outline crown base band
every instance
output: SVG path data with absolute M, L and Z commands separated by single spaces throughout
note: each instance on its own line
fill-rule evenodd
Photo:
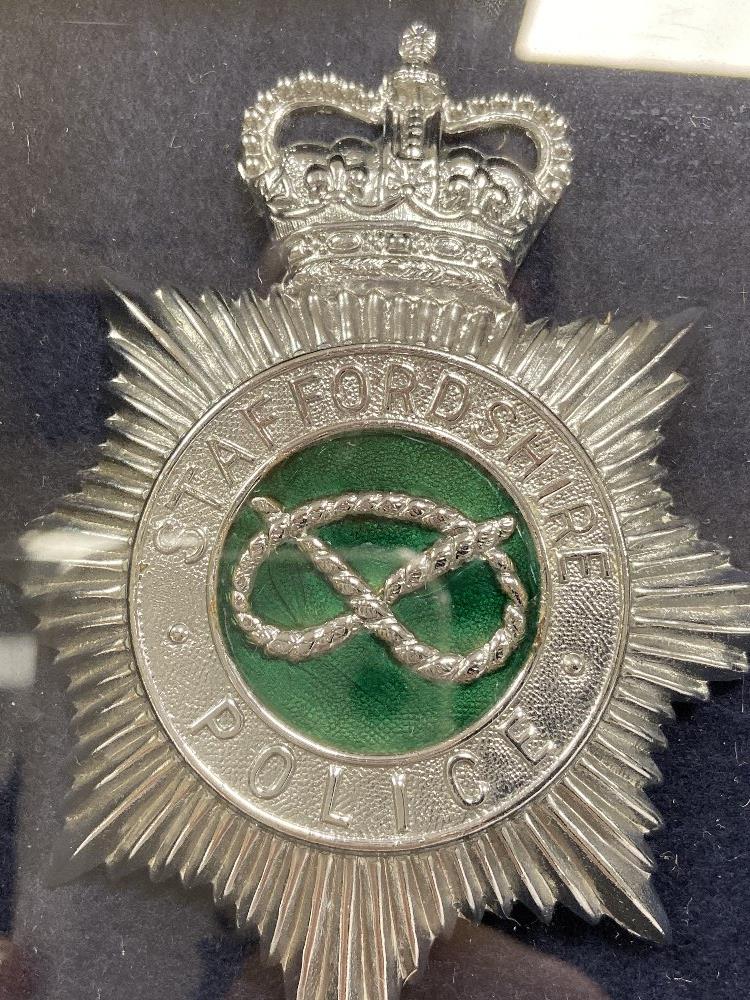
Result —
M 288 281 L 309 283 L 313 279 L 320 282 L 341 284 L 344 279 L 361 279 L 378 282 L 396 280 L 448 286 L 490 297 L 496 305 L 506 303 L 508 286 L 516 267 L 502 251 L 501 245 L 450 230 L 444 232 L 413 226 L 409 227 L 338 227 L 316 228 L 290 237 L 281 243 L 287 255 Z

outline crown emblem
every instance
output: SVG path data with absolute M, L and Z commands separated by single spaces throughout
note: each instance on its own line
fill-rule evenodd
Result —
M 447 97 L 444 81 L 430 66 L 436 51 L 436 33 L 416 23 L 403 33 L 399 49 L 403 64 L 387 76 L 376 92 L 332 76 L 304 73 L 294 80 L 284 79 L 246 111 L 243 132 L 242 176 L 257 188 L 266 203 L 288 259 L 289 281 L 329 283 L 403 280 L 437 286 L 447 283 L 504 299 L 509 282 L 570 179 L 571 152 L 564 119 L 530 97 L 501 95 L 458 102 Z M 329 145 L 302 142 L 281 148 L 277 140 L 280 127 L 289 115 L 302 110 L 336 112 L 380 130 L 376 141 L 345 137 Z M 471 143 L 472 134 L 489 129 L 521 131 L 533 141 L 536 162 L 529 168 L 500 155 L 485 155 Z

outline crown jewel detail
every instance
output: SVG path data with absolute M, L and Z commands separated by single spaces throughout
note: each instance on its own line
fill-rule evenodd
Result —
M 343 277 L 368 280 L 407 279 L 431 284 L 452 283 L 504 298 L 508 283 L 570 179 L 571 154 L 565 120 L 530 97 L 501 95 L 458 102 L 447 98 L 443 79 L 429 66 L 436 52 L 436 33 L 419 23 L 405 30 L 398 49 L 404 63 L 386 77 L 377 92 L 332 76 L 303 73 L 294 80 L 283 79 L 245 112 L 241 174 L 258 189 L 268 206 L 275 230 L 287 251 L 291 278 L 338 282 Z M 381 130 L 375 141 L 347 137 L 331 144 L 298 143 L 283 148 L 276 142 L 280 126 L 288 116 L 301 110 L 334 111 Z M 486 156 L 470 144 L 470 134 L 493 128 L 521 130 L 534 142 L 537 163 L 530 169 L 500 155 Z

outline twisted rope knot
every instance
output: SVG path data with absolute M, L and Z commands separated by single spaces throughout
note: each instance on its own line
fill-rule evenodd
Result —
M 466 684 L 501 668 L 519 644 L 525 632 L 528 597 L 510 556 L 501 548 L 517 528 L 511 515 L 476 523 L 453 508 L 405 494 L 386 492 L 346 493 L 338 497 L 316 500 L 285 512 L 276 501 L 267 497 L 254 498 L 251 506 L 266 519 L 266 527 L 255 535 L 241 554 L 233 571 L 231 601 L 237 624 L 251 642 L 273 657 L 299 662 L 330 652 L 362 631 L 369 631 L 386 644 L 397 661 L 426 679 Z M 500 626 L 486 643 L 467 655 L 445 653 L 421 641 L 396 618 L 390 606 L 404 596 L 477 559 L 485 560 L 494 572 L 506 601 Z M 266 623 L 250 610 L 250 598 L 259 568 L 281 544 L 293 542 L 346 601 L 351 610 L 315 627 L 287 630 Z M 375 590 L 311 531 L 356 515 L 377 517 L 419 524 L 440 532 L 441 538 L 389 576 L 381 588 Z

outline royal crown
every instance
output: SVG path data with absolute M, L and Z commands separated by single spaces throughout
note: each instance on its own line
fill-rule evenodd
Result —
M 436 50 L 436 34 L 420 23 L 405 30 L 399 49 L 403 62 L 374 92 L 331 75 L 301 74 L 296 80 L 283 79 L 244 114 L 242 174 L 267 201 L 274 227 L 288 257 L 289 281 L 343 284 L 402 281 L 440 287 L 448 284 L 503 298 L 510 280 L 570 179 L 571 152 L 564 119 L 530 97 L 501 95 L 458 102 L 446 97 L 444 81 L 430 66 Z M 280 148 L 277 139 L 281 124 L 293 113 L 303 110 L 336 112 L 377 128 L 381 135 L 374 141 L 348 137 L 327 145 L 307 142 Z M 459 146 L 456 139 L 490 129 L 520 130 L 534 142 L 536 163 L 529 167 L 499 155 L 486 156 L 467 142 Z

